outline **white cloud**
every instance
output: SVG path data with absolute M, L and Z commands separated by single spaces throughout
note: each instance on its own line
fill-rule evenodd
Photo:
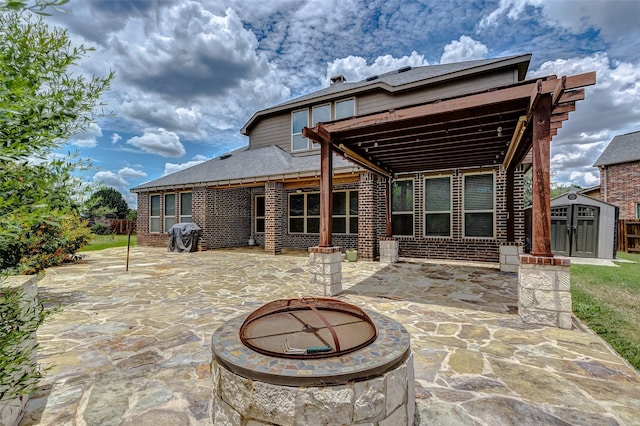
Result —
M 71 140 L 71 144 L 79 147 L 90 148 L 97 146 L 97 138 L 102 137 L 102 132 L 100 127 L 96 123 L 92 123 L 90 127 L 84 132 L 80 134 L 74 136 Z
M 445 46 L 440 61 L 441 64 L 466 61 L 485 58 L 489 51 L 487 47 L 480 42 L 475 40 L 468 36 L 462 35 L 458 40 L 454 40 Z
M 500 25 L 504 16 L 511 20 L 516 20 L 527 13 L 527 7 L 533 7 L 540 8 L 546 22 L 563 27 L 574 33 L 581 33 L 593 29 L 598 29 L 607 39 L 611 40 L 640 32 L 640 28 L 637 24 L 637 19 L 640 14 L 640 2 L 633 0 L 609 0 L 605 1 L 583 0 L 562 1 L 556 0 L 500 0 L 498 8 L 483 17 L 479 25 L 481 27 Z
M 113 172 L 109 171 L 100 171 L 93 176 L 93 180 L 94 184 L 110 186 L 110 187 L 121 188 L 127 187 L 129 184 L 124 178 Z
M 194 160 L 179 164 L 173 163 L 165 163 L 165 166 L 163 175 L 168 175 L 176 172 L 202 163 L 207 160 Z
M 186 151 L 177 134 L 166 130 L 162 128 L 155 129 L 147 128 L 142 136 L 136 136 L 129 139 L 126 143 L 134 146 L 148 153 L 157 154 L 166 157 L 180 157 L 185 155 Z
M 111 140 L 112 144 L 116 144 L 122 140 L 122 137 L 117 133 L 113 133 L 111 137 Z
M 121 169 L 120 169 L 117 174 L 122 177 L 124 178 L 135 179 L 142 178 L 147 176 L 147 173 L 141 170 L 134 169 L 130 167 L 125 167 Z
M 369 66 L 365 58 L 358 56 L 350 56 L 343 58 L 336 59 L 328 64 L 326 74 L 324 80 L 325 86 L 329 86 L 331 77 L 340 74 L 344 75 L 348 81 L 353 82 L 362 80 L 370 76 L 383 74 L 400 68 L 406 66 L 421 66 L 428 65 L 428 61 L 424 57 L 424 56 L 413 51 L 410 56 L 404 56 L 400 58 L 395 58 L 391 55 L 378 56 Z

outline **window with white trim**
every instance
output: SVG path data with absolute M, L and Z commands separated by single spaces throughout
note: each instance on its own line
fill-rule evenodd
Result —
M 171 227 L 176 223 L 176 195 L 173 193 L 169 193 L 164 195 L 164 231 L 168 232 Z
M 442 237 L 447 237 L 451 236 L 451 207 L 452 203 L 451 194 L 451 179 L 448 175 L 444 177 L 429 177 L 425 178 L 424 188 L 424 203 L 425 215 L 424 228 L 425 236 Z
M 413 179 L 405 179 L 403 180 L 397 180 L 393 181 L 392 186 L 392 234 L 400 236 L 405 235 L 413 235 L 414 230 L 413 226 L 414 220 L 414 183 Z
M 256 233 L 265 233 L 265 195 L 259 195 L 255 197 L 255 229 L 254 227 Z
M 292 140 L 291 144 L 292 148 L 292 151 L 296 151 L 305 150 L 309 149 L 309 140 L 302 135 L 302 131 L 304 127 L 308 127 L 308 109 L 301 110 L 292 112 L 292 117 L 291 121 L 292 125 Z
M 463 205 L 464 237 L 493 238 L 495 234 L 494 217 L 495 204 L 494 177 L 494 173 L 481 173 L 477 174 L 467 174 L 463 176 Z
M 160 225 L 160 220 L 161 206 L 160 208 L 161 196 L 159 195 L 150 195 L 150 203 L 149 226 L 149 233 L 157 233 L 161 232 Z
M 320 192 L 308 192 L 306 193 L 293 193 L 289 194 L 289 233 L 319 233 L 320 225 Z M 332 233 L 339 234 L 357 234 L 358 230 L 358 190 L 348 190 L 346 191 L 334 191 L 332 205 Z
M 310 122 L 312 127 L 321 122 L 327 122 L 332 120 L 351 117 L 355 115 L 355 98 L 349 98 L 330 103 L 322 104 L 307 108 L 291 112 L 291 131 L 292 135 L 291 142 L 291 151 L 302 151 L 319 148 L 319 144 L 312 143 L 306 138 L 302 136 L 302 129 L 309 126 Z
M 192 192 L 181 192 L 180 195 L 180 222 L 183 223 L 188 222 L 192 222 Z

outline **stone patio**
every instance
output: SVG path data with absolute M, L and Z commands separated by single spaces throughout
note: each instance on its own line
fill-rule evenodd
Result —
M 191 253 L 169 253 L 161 248 L 134 247 L 131 251 L 129 272 L 125 272 L 126 248 L 91 252 L 79 263 L 49 269 L 39 285 L 42 296 L 63 307 L 38 331 L 41 363 L 49 368 L 41 387 L 31 399 L 20 425 L 211 425 L 212 405 L 211 353 L 210 342 L 214 330 L 225 320 L 250 311 L 273 299 L 316 295 L 323 290 L 310 288 L 306 252 L 292 252 L 272 257 L 257 249 L 221 250 Z M 572 331 L 522 324 L 517 314 L 517 275 L 477 264 L 402 261 L 391 265 L 365 261 L 343 263 L 343 293 L 339 298 L 396 319 L 410 331 L 415 362 L 416 425 L 632 425 L 640 423 L 640 375 L 595 334 L 575 320 Z

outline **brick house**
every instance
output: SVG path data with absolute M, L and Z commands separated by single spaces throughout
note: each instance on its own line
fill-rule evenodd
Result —
M 329 245 L 357 249 L 360 258 L 376 259 L 380 256 L 378 241 L 386 239 L 396 240 L 400 256 L 487 261 L 498 262 L 501 246 L 522 245 L 524 235 L 522 160 L 531 152 L 532 140 L 550 140 L 584 94 L 567 91 L 595 82 L 595 78 L 551 77 L 524 82 L 531 55 L 507 57 L 422 67 L 406 67 L 357 82 L 346 82 L 343 76 L 335 76 L 328 87 L 255 113 L 240 131 L 250 139 L 247 147 L 133 188 L 138 195 L 138 245 L 167 245 L 167 229 L 176 222 L 193 221 L 203 228 L 200 249 L 246 246 L 250 239 L 276 255 L 283 247 L 305 248 L 326 242 L 327 213 L 329 217 Z M 539 99 L 549 99 L 546 134 L 536 139 L 531 117 Z M 327 194 L 323 170 L 331 170 Z M 541 167 L 549 162 L 543 146 Z
M 620 208 L 620 218 L 625 220 L 640 219 L 640 130 L 631 133 L 615 136 L 594 164 L 594 167 L 598 167 L 600 172 L 600 196 L 603 201 L 616 205 Z

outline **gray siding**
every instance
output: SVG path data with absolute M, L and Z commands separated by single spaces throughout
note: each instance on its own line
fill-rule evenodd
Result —
M 274 145 L 278 146 L 287 152 L 291 151 L 290 147 L 291 143 L 291 115 L 289 111 L 285 113 L 277 116 L 268 117 L 259 121 L 251 131 L 250 136 L 250 149 L 260 148 Z

